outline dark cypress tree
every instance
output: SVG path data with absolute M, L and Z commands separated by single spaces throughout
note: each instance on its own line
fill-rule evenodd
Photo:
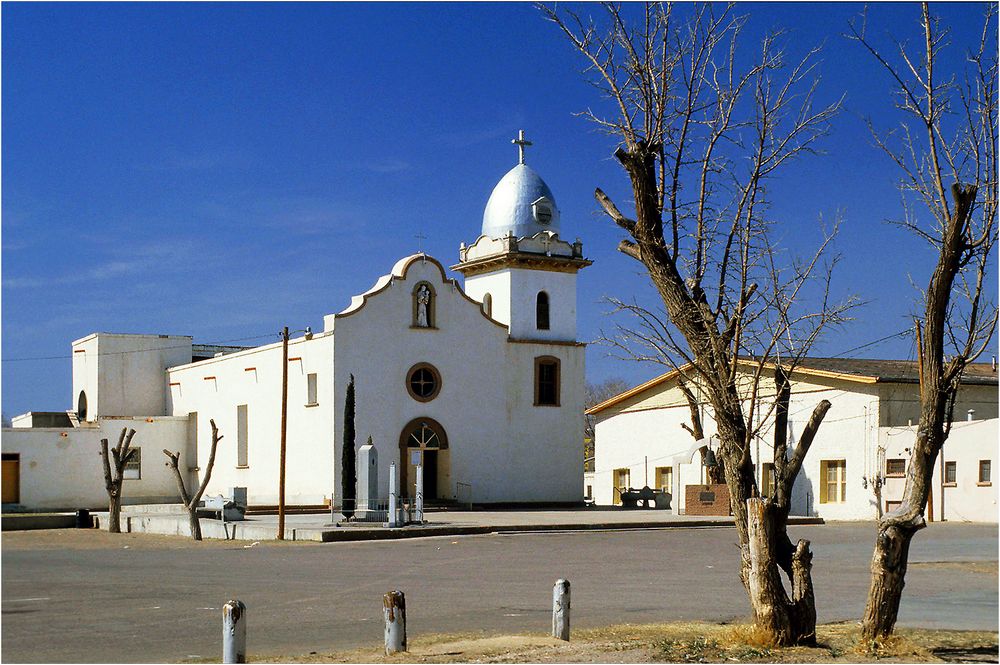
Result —
M 344 414 L 342 460 L 342 513 L 346 519 L 350 520 L 354 515 L 356 502 L 356 484 L 357 476 L 355 442 L 356 438 L 355 425 L 355 387 L 353 374 L 351 373 L 346 395 Z

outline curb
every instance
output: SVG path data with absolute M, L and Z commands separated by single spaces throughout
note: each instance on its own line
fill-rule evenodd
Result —
M 76 528 L 76 513 L 67 514 L 41 514 L 3 515 L 0 519 L 0 530 L 7 531 L 48 529 Z
M 545 525 L 522 525 L 433 527 L 423 526 L 361 530 L 296 528 L 295 533 L 296 540 L 312 540 L 324 542 L 349 542 L 402 539 L 441 536 L 476 535 L 507 533 L 537 533 L 567 531 L 653 530 L 697 528 L 721 528 L 734 527 L 733 523 L 729 521 L 698 520 L 673 523 L 662 522 L 557 524 Z M 788 525 L 823 525 L 826 521 L 817 517 L 789 518 Z

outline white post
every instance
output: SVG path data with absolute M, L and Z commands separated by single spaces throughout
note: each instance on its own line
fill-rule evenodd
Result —
M 397 504 L 398 499 L 396 489 L 396 463 L 391 463 L 389 470 L 389 495 L 388 518 L 388 527 L 399 527 Z
M 563 579 L 558 579 L 554 586 L 553 591 L 552 636 L 569 642 L 570 636 L 570 611 L 571 607 L 570 596 L 570 581 Z
M 385 624 L 384 643 L 386 655 L 407 651 L 406 633 L 405 598 L 403 592 L 396 590 L 384 594 L 383 604 Z
M 423 506 L 424 502 L 423 491 L 423 481 L 424 477 L 423 472 L 423 466 L 422 464 L 416 467 L 416 482 L 415 513 L 418 520 L 422 523 L 424 518 L 423 513 Z
M 238 600 L 231 600 L 223 606 L 223 663 L 246 663 L 246 605 Z

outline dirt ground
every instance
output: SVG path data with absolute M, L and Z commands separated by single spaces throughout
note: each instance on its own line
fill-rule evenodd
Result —
M 377 649 L 361 649 L 326 653 L 249 655 L 250 662 L 337 663 L 630 663 L 657 662 L 690 663 L 863 663 L 874 662 L 931 663 L 943 662 L 960 663 L 998 662 L 998 640 L 995 632 L 902 629 L 889 643 L 867 652 L 858 647 L 859 628 L 855 623 L 828 624 L 818 628 L 818 647 L 772 648 L 756 643 L 749 626 L 694 622 L 686 623 L 633 625 L 627 624 L 599 629 L 575 631 L 569 643 L 542 635 L 518 635 L 496 636 L 459 635 L 424 636 L 410 642 L 408 653 L 387 657 Z

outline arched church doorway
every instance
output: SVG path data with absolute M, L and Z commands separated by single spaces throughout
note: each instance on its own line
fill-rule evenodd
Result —
M 413 420 L 402 429 L 400 440 L 400 486 L 405 496 L 416 497 L 416 468 L 423 465 L 424 487 L 424 501 L 452 498 L 450 487 L 450 453 L 445 429 L 436 421 L 427 417 Z

